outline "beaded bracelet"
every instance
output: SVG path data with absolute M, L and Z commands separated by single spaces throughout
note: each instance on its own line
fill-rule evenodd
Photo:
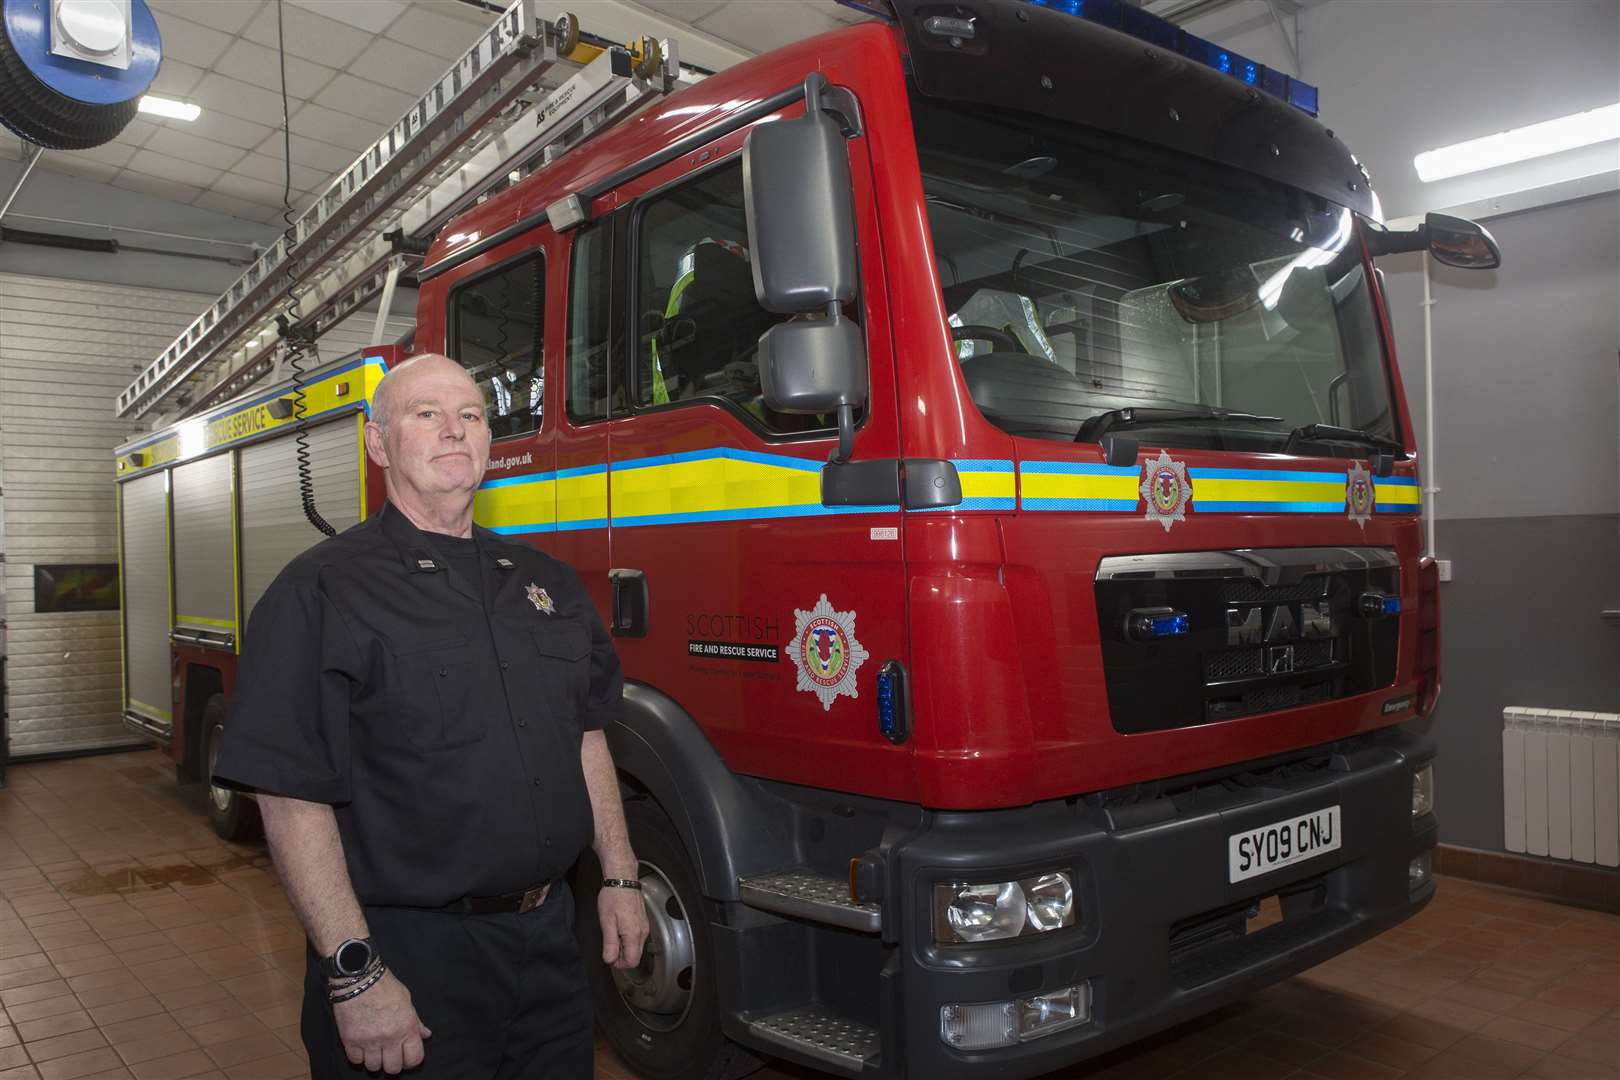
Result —
M 386 966 L 379 957 L 373 964 L 373 969 L 359 978 L 353 983 L 341 989 L 336 993 L 329 993 L 329 1002 L 333 1004 L 341 1003 L 354 999 L 377 983 L 386 972 Z

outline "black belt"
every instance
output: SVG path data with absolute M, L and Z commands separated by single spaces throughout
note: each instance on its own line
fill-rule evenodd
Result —
M 525 890 L 492 897 L 465 897 L 439 908 L 429 908 L 424 910 L 440 911 L 463 915 L 479 915 L 513 913 L 526 913 L 543 905 L 547 899 L 552 882 L 548 880 L 537 884 Z

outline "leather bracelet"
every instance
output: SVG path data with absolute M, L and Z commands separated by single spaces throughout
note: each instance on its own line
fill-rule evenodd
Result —
M 333 1004 L 343 1003 L 355 998 L 376 984 L 387 971 L 386 965 L 379 959 L 376 964 L 375 970 L 351 986 L 346 988 L 335 994 L 329 994 L 329 1002 Z
M 618 888 L 631 889 L 637 891 L 641 891 L 643 887 L 642 883 L 638 880 L 634 879 L 604 879 L 601 884 L 603 888 Z

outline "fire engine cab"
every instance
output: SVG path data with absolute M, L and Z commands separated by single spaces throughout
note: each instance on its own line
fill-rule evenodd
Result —
M 872 18 L 686 85 L 667 42 L 602 48 L 514 3 L 530 69 L 572 76 L 526 82 L 532 110 L 433 175 L 450 186 L 475 154 L 495 182 L 394 204 L 392 247 L 361 250 L 350 194 L 336 198 L 125 393 L 128 416 L 167 408 L 175 418 L 119 450 L 128 718 L 200 780 L 228 721 L 234 664 L 254 601 L 295 552 L 382 508 L 383 485 L 359 438 L 378 379 L 412 351 L 444 351 L 483 387 L 496 442 L 475 509 L 479 524 L 545 549 L 577 567 L 614 634 L 627 677 L 624 721 L 610 730 L 653 933 L 638 970 L 593 970 L 597 1016 L 612 1046 L 641 1077 L 737 1076 L 757 1055 L 783 1057 L 840 1074 L 922 1078 L 1038 1076 L 1198 1015 L 1322 961 L 1410 917 L 1431 898 L 1433 745 L 1404 726 L 1430 713 L 1440 689 L 1436 565 L 1423 554 L 1419 461 L 1373 256 L 1423 248 L 1454 265 L 1495 265 L 1496 245 L 1476 224 L 1437 216 L 1412 233 L 1386 231 L 1365 170 L 1316 115 L 1316 90 L 1113 0 L 893 0 Z M 275 376 L 271 356 L 230 348 L 279 310 L 284 351 L 348 294 L 319 275 L 359 256 L 369 275 L 419 284 L 416 339 Z M 210 812 L 227 835 L 251 826 L 251 804 L 213 788 Z M 575 872 L 584 894 L 599 875 L 588 855 Z

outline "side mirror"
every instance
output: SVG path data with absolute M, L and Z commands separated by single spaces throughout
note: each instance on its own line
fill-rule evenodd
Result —
M 762 396 L 767 406 L 777 412 L 803 414 L 838 413 L 840 425 L 840 444 L 837 461 L 849 460 L 853 435 L 853 409 L 865 401 L 868 377 L 864 344 L 859 326 L 835 312 L 829 317 L 781 322 L 761 336 L 758 354 Z
M 1443 264 L 1464 269 L 1493 269 L 1501 266 L 1501 252 L 1495 240 L 1484 227 L 1474 222 L 1438 213 L 1428 213 L 1425 224 L 1429 251 L 1432 257 Z
M 867 371 L 861 328 L 842 316 L 841 305 L 855 298 L 857 281 L 852 183 L 844 135 L 840 124 L 821 108 L 825 77 L 813 72 L 804 82 L 805 117 L 759 125 L 748 134 L 743 153 L 744 195 L 754 289 L 761 306 L 776 314 L 817 316 L 778 324 L 761 336 L 759 351 L 762 395 L 768 407 L 785 413 L 837 413 L 840 445 L 833 461 L 846 462 L 852 453 L 854 410 L 866 401 Z
M 852 188 L 845 141 L 839 124 L 820 108 L 824 77 L 814 72 L 805 81 L 806 115 L 802 118 L 758 125 L 748 134 L 743 153 L 744 196 L 755 292 L 763 308 L 779 315 L 821 310 L 854 299 L 857 280 Z

